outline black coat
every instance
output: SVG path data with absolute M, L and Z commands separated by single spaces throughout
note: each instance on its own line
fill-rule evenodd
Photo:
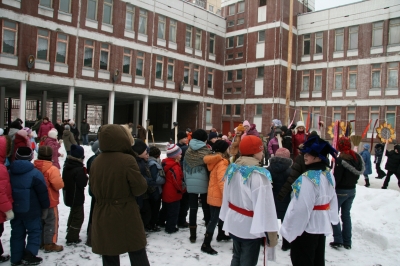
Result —
M 374 163 L 378 164 L 379 165 L 381 164 L 383 153 L 383 146 L 382 144 L 379 144 L 375 145 L 375 158 Z
M 357 183 L 360 176 L 365 170 L 365 164 L 362 158 L 359 154 L 356 154 L 357 160 L 355 160 L 351 155 L 345 154 L 340 154 L 339 158 L 335 162 L 334 171 L 334 175 L 336 183 L 336 189 L 354 189 Z
M 391 150 L 393 151 L 386 151 L 387 161 L 385 167 L 385 169 L 391 172 L 398 174 L 400 174 L 398 171 L 400 167 L 400 153 L 397 153 L 396 154 L 395 150 Z M 396 145 L 394 148 L 398 150 L 400 152 L 400 145 Z
M 306 172 L 306 166 L 304 160 L 304 155 L 302 154 L 295 158 L 294 162 L 291 168 L 290 169 L 290 173 L 285 183 L 280 190 L 278 197 L 278 199 L 282 201 L 286 197 L 291 193 L 292 189 L 291 185 L 296 181 L 299 176 L 305 172 Z
M 62 175 L 62 178 L 64 182 L 64 186 L 63 190 L 64 200 L 65 205 L 69 207 L 75 206 L 79 206 L 83 205 L 85 200 L 84 191 L 87 185 L 88 181 L 88 177 L 82 161 L 72 156 L 68 156 L 65 162 Z

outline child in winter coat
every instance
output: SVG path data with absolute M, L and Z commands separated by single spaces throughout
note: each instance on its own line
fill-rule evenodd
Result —
M 67 224 L 67 233 L 66 238 L 68 246 L 82 242 L 79 238 L 79 233 L 84 220 L 84 209 L 83 207 L 85 199 L 85 188 L 88 182 L 88 177 L 86 173 L 86 169 L 83 164 L 84 155 L 84 151 L 82 147 L 78 145 L 71 145 L 71 155 L 67 156 L 64 166 L 62 176 L 64 183 L 63 193 L 64 197 L 64 202 L 66 206 L 70 207 L 70 212 Z
M 391 175 L 393 175 L 393 174 L 397 177 L 398 181 L 398 185 L 400 188 L 400 145 L 395 145 L 393 150 L 391 151 L 386 151 L 387 161 L 385 168 L 387 170 L 387 174 L 383 184 L 382 189 L 387 189 L 387 188 L 389 184 Z
M 70 131 L 70 127 L 69 125 L 65 125 L 62 138 L 67 155 L 70 155 L 71 145 L 76 145 L 77 143 L 75 140 L 73 133 Z
M 61 146 L 57 139 L 58 132 L 56 129 L 52 129 L 48 132 L 48 136 L 44 142 L 44 145 L 52 148 L 52 161 L 53 165 L 59 169 L 60 169 L 59 161 L 59 157 L 63 157 L 63 154 L 59 153 L 58 151 Z
M 38 159 L 34 161 L 35 168 L 39 170 L 43 175 L 47 186 L 50 203 L 50 205 L 48 209 L 43 210 L 42 217 L 43 227 L 42 244 L 44 244 L 44 252 L 58 252 L 63 250 L 63 246 L 56 244 L 58 236 L 58 228 L 59 220 L 58 209 L 57 205 L 59 204 L 59 190 L 64 187 L 64 183 L 61 177 L 60 171 L 57 167 L 52 164 L 53 153 L 53 149 L 49 146 L 40 146 L 38 152 Z
M 180 229 L 177 226 L 178 219 L 180 206 L 180 201 L 185 190 L 183 180 L 183 174 L 182 169 L 180 165 L 180 160 L 182 151 L 177 145 L 173 144 L 168 146 L 167 153 L 167 157 L 162 161 L 162 165 L 165 173 L 165 183 L 163 189 L 162 198 L 162 202 L 163 208 L 166 212 L 167 216 L 165 228 L 165 231 L 170 234 L 177 232 Z
M 42 230 L 41 219 L 43 209 L 48 209 L 50 204 L 47 187 L 42 173 L 34 167 L 34 165 L 30 162 L 33 158 L 33 152 L 31 148 L 27 147 L 20 147 L 16 152 L 14 162 L 11 163 L 9 172 L 12 191 L 13 203 L 13 210 L 15 214 L 15 218 L 11 222 L 11 237 L 10 241 L 11 255 L 11 265 L 36 265 L 42 263 L 42 258 L 36 257 L 39 249 Z
M 292 147 L 293 156 L 294 160 L 299 154 L 299 152 L 298 148 L 300 145 L 301 144 L 305 142 L 306 140 L 305 126 L 303 121 L 298 121 L 295 128 L 294 132 L 292 135 L 292 141 L 293 149 Z
M 276 152 L 279 148 L 279 144 L 278 137 L 276 136 L 281 135 L 282 137 L 282 132 L 280 128 L 277 127 L 275 130 L 274 135 L 275 135 L 274 138 L 270 139 L 268 143 L 268 151 L 272 158 L 273 157 L 274 157 Z
M 30 147 L 30 141 L 28 138 L 28 132 L 22 129 L 15 134 L 14 143 L 14 148 L 12 156 L 12 161 L 15 160 L 15 154 L 16 150 L 20 147 Z
M 386 176 L 386 173 L 382 170 L 380 165 L 381 165 L 382 158 L 383 154 L 384 145 L 380 143 L 379 143 L 375 145 L 375 157 L 374 162 L 376 167 L 376 171 L 378 175 L 378 176 L 374 178 L 381 179 Z
M 372 174 L 371 157 L 371 155 L 369 151 L 370 149 L 370 145 L 368 144 L 364 144 L 363 146 L 363 150 L 360 154 L 365 164 L 365 170 L 363 173 L 365 181 L 365 186 L 368 187 L 370 186 L 369 179 L 368 175 Z

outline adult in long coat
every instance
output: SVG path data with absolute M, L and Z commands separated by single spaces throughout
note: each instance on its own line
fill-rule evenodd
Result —
M 149 265 L 145 248 L 146 244 L 146 237 L 138 206 L 135 197 L 144 194 L 147 190 L 147 183 L 141 174 L 135 159 L 128 134 L 120 125 L 106 125 L 101 127 L 99 134 L 99 141 L 101 153 L 98 155 L 91 165 L 89 182 L 91 190 L 96 199 L 96 203 L 93 214 L 92 233 L 92 252 L 103 255 L 103 265 L 119 265 L 119 255 L 128 252 L 130 259 L 132 265 Z

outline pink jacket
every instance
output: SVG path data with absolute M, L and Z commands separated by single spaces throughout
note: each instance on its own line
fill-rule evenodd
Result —
M 0 136 L 0 223 L 4 223 L 6 221 L 6 217 L 5 212 L 6 212 L 12 209 L 12 205 L 13 201 L 12 197 L 12 193 L 9 174 L 5 165 L 4 165 L 6 160 L 7 144 L 6 137 L 2 136 Z
M 44 136 L 47 136 L 49 131 L 53 128 L 54 128 L 54 126 L 50 121 L 46 123 L 42 122 L 41 126 L 40 126 L 38 134 L 37 134 L 39 139 L 40 139 Z
M 57 140 L 49 137 L 47 137 L 44 142 L 44 145 L 49 146 L 51 147 L 53 151 L 52 158 L 53 165 L 60 169 L 59 160 L 59 158 L 57 158 L 61 155 L 58 151 L 61 146 Z

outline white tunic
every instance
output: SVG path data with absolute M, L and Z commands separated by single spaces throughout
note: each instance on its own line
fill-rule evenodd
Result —
M 303 175 L 301 180 L 301 190 L 297 197 L 293 195 L 280 230 L 280 234 L 289 242 L 293 241 L 305 231 L 311 234 L 321 234 L 328 235 L 332 233 L 332 224 L 336 225 L 339 221 L 338 212 L 338 205 L 336 193 L 334 188 L 335 184 L 334 178 L 330 178 L 333 183 L 332 186 L 325 175 L 321 174 L 320 176 L 319 185 L 314 184 L 309 178 Z M 314 206 L 327 204 L 328 202 L 330 205 L 330 210 L 313 210 Z

